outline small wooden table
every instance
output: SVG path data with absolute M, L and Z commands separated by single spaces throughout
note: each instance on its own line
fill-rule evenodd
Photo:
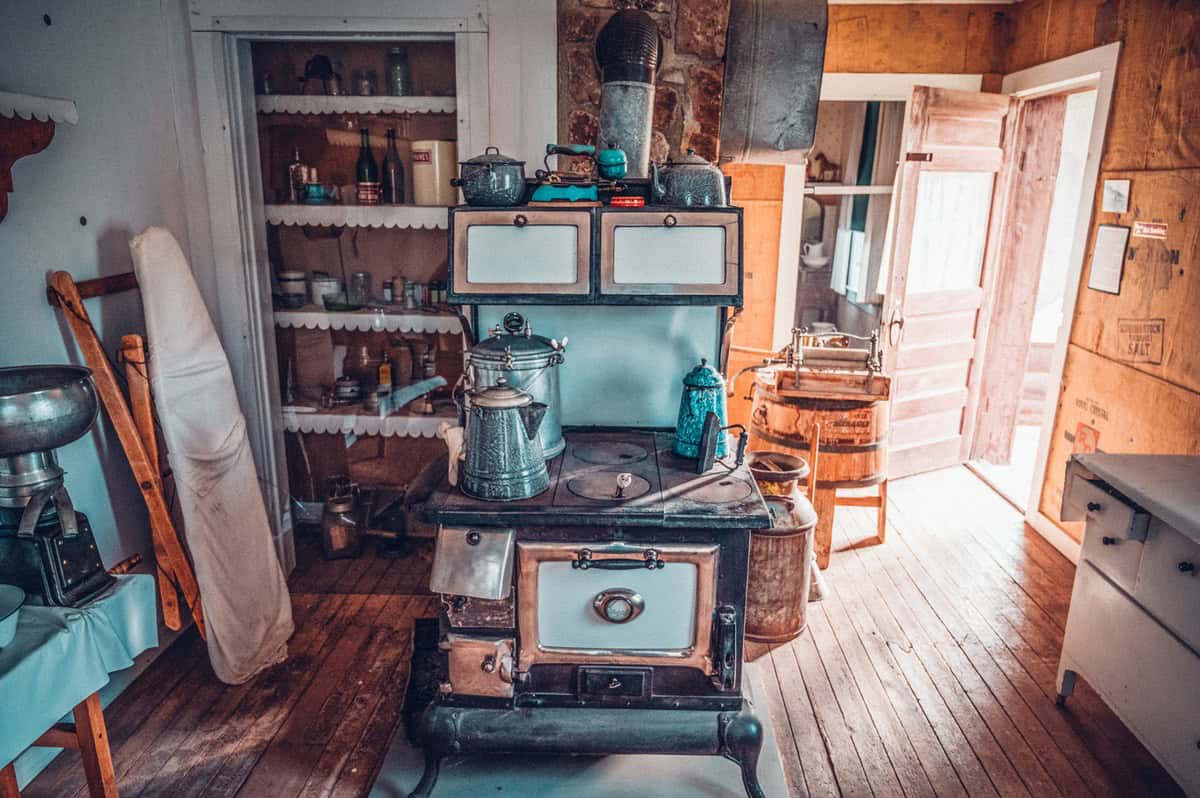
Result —
M 99 693 L 92 693 L 73 708 L 74 723 L 58 723 L 41 735 L 32 745 L 42 747 L 75 748 L 80 750 L 89 788 L 89 794 L 94 798 L 118 798 L 116 780 Z M 0 772 L 0 798 L 21 798 L 14 766 L 11 761 Z
M 99 692 L 110 680 L 110 673 L 130 667 L 139 653 L 158 645 L 158 620 L 154 578 L 146 573 L 121 576 L 110 591 L 82 608 L 67 608 L 25 605 L 20 610 L 16 635 L 11 643 L 0 650 L 0 707 L 4 708 L 4 722 L 0 730 L 0 798 L 15 798 L 20 795 L 14 762 L 30 747 L 79 748 L 91 796 L 98 798 L 117 797 L 116 781 Z M 59 721 L 70 713 L 74 723 Z

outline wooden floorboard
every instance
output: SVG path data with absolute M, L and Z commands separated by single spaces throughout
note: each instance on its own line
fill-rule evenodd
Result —
M 864 508 L 838 508 L 826 602 L 809 606 L 809 626 L 797 640 L 777 646 L 747 645 L 766 681 L 762 713 L 773 721 L 792 795 L 825 796 L 1168 796 L 1183 793 L 1089 687 L 1081 682 L 1065 710 L 1054 706 L 1055 676 L 1075 567 L 1025 524 L 1011 507 L 965 469 L 949 469 L 890 484 L 888 543 L 877 546 L 874 512 Z M 297 631 L 290 644 L 290 659 L 238 687 L 217 682 L 194 631 L 181 637 L 106 712 L 121 796 L 293 797 L 298 796 L 363 797 L 373 782 L 398 722 L 407 681 L 414 619 L 436 616 L 438 601 L 426 591 L 432 548 L 423 543 L 407 558 L 323 561 L 313 541 L 304 539 L 290 584 Z M 85 796 L 87 790 L 77 752 L 64 752 L 23 793 L 28 798 Z

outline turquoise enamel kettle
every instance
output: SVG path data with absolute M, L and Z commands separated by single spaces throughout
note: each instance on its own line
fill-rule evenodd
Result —
M 721 429 L 728 425 L 725 379 L 719 371 L 702 359 L 699 365 L 690 370 L 683 378 L 683 388 L 675 435 L 674 452 L 682 457 L 695 459 L 700 455 L 700 444 L 707 415 L 712 411 L 717 417 Z M 727 435 L 721 434 L 718 438 L 716 457 L 724 457 L 728 452 Z

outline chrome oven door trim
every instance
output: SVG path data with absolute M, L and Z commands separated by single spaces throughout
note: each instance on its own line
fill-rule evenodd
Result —
M 720 548 L 718 544 L 695 545 L 665 544 L 661 545 L 617 543 L 599 544 L 586 542 L 558 543 L 517 542 L 517 582 L 519 671 L 526 672 L 534 665 L 555 663 L 588 664 L 666 665 L 695 668 L 710 676 L 715 672 L 712 659 L 712 634 L 717 588 L 717 568 Z M 697 579 L 695 638 L 691 646 L 684 649 L 657 650 L 651 649 L 590 649 L 541 646 L 538 630 L 538 564 L 544 562 L 574 561 L 582 549 L 589 549 L 593 560 L 640 558 L 647 548 L 653 548 L 666 563 L 690 563 L 696 567 Z

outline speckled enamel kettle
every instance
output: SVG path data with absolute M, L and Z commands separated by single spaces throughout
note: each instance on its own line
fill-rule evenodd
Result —
M 727 205 L 724 175 L 719 168 L 689 148 L 681 159 L 669 161 L 665 167 L 660 168 L 656 163 L 651 169 L 651 186 L 654 203 L 685 207 L 723 207 Z
M 534 400 L 530 394 L 510 386 L 503 378 L 492 386 L 468 391 L 465 396 L 466 431 L 461 478 L 461 489 L 470 496 L 493 501 L 510 501 L 534 497 L 549 488 L 549 478 L 538 434 L 547 406 Z
M 717 369 L 709 365 L 703 358 L 700 363 L 685 375 L 675 436 L 674 451 L 678 456 L 694 459 L 699 457 L 701 440 L 707 415 L 711 412 L 715 414 L 722 429 L 728 425 L 728 419 L 724 377 Z M 727 436 L 722 434 L 717 438 L 716 457 L 724 457 L 728 452 Z

